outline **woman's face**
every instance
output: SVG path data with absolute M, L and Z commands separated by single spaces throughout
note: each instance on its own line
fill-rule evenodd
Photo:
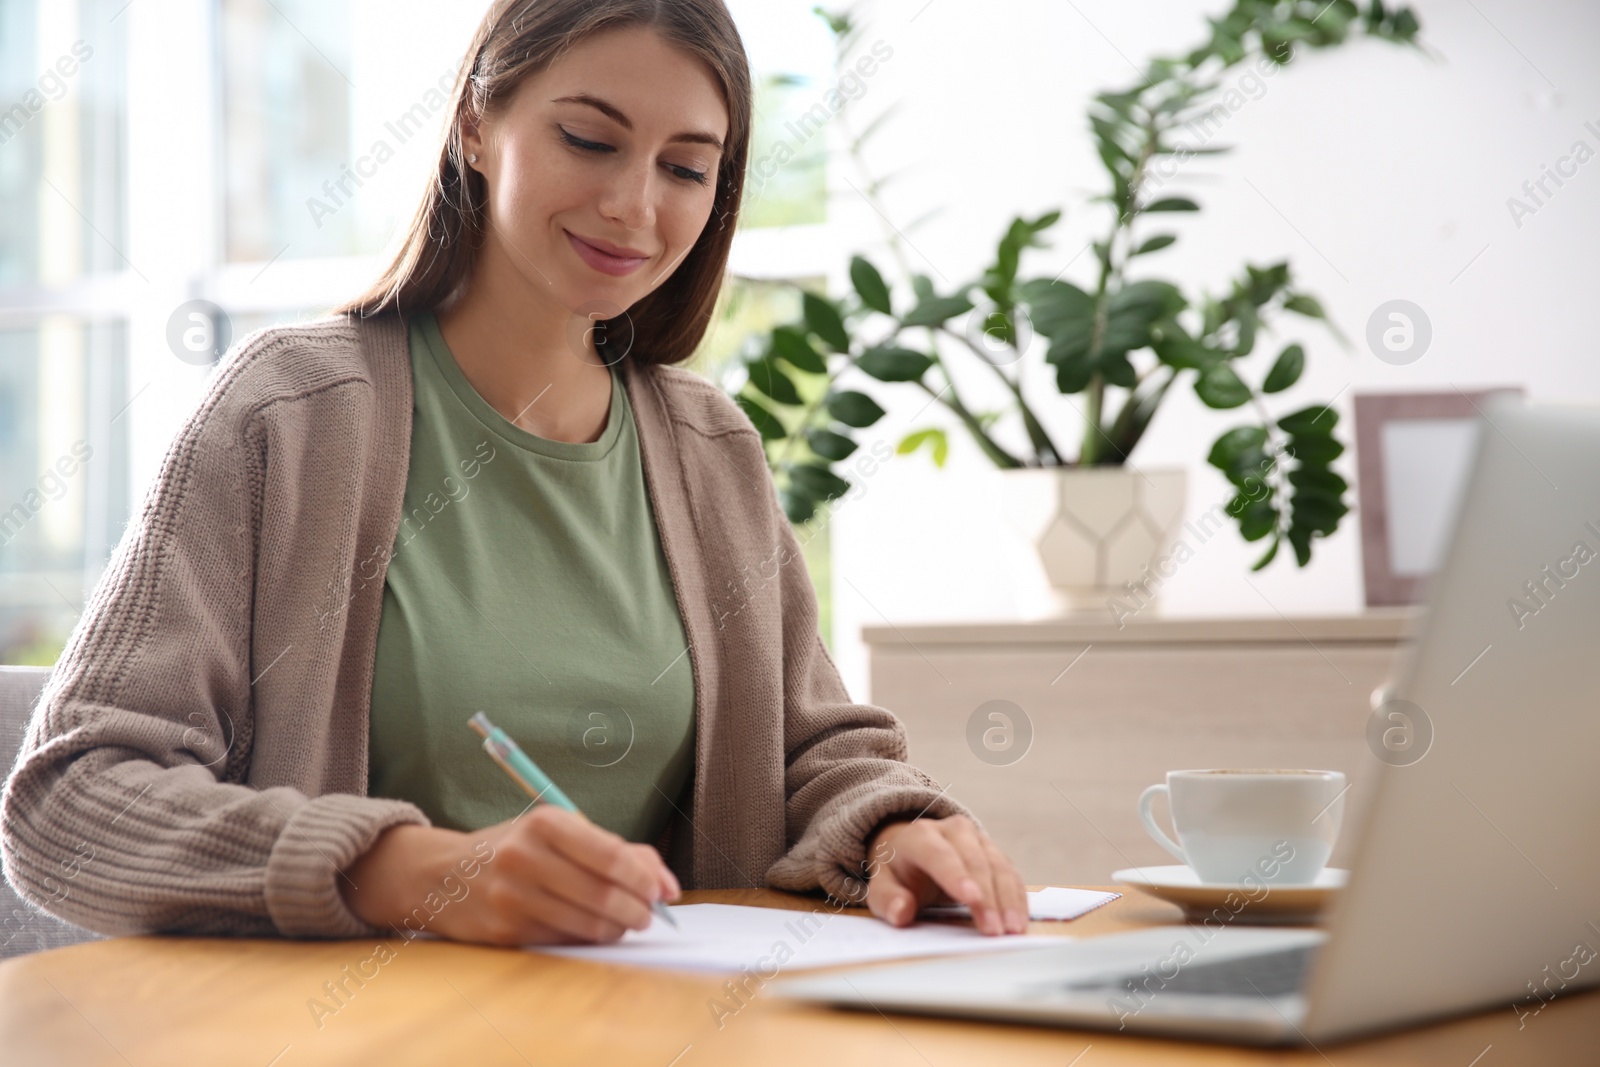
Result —
M 530 76 L 475 129 L 463 130 L 463 146 L 487 181 L 490 230 L 486 249 L 502 261 L 494 267 L 515 272 L 574 314 L 610 318 L 644 297 L 674 272 L 699 238 L 711 214 L 729 120 L 717 80 L 699 60 L 669 44 L 648 28 L 633 26 L 590 35 L 540 73 Z

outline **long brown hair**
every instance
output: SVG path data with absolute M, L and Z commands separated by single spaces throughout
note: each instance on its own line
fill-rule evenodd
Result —
M 510 96 L 524 78 L 542 70 L 576 43 L 598 31 L 636 25 L 653 28 L 666 40 L 701 59 L 719 79 L 730 121 L 711 216 L 693 248 L 666 281 L 593 334 L 598 347 L 609 336 L 630 337 L 629 354 L 640 362 L 674 364 L 690 358 L 708 328 L 724 274 L 743 192 L 752 110 L 749 66 L 740 36 L 722 0 L 497 0 L 482 19 L 457 76 L 438 165 L 393 261 L 366 292 L 336 309 L 334 313 L 367 316 L 396 312 L 406 316 L 438 307 L 463 289 L 488 228 L 485 178 L 465 165 L 461 134 L 464 119 L 484 116 Z

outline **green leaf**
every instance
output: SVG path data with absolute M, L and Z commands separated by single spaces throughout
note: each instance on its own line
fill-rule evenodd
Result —
M 797 464 L 789 469 L 790 481 L 808 494 L 823 499 L 835 499 L 849 490 L 849 483 L 835 474 L 825 466 L 806 464 Z
M 1223 358 L 1222 354 L 1195 340 L 1173 319 L 1151 325 L 1151 346 L 1160 360 L 1173 368 L 1201 370 Z
M 1132 390 L 1138 383 L 1136 371 L 1126 357 L 1125 352 L 1105 352 L 1099 362 L 1099 368 L 1107 383 Z
M 1313 405 L 1292 413 L 1278 421 L 1279 428 L 1296 437 L 1303 435 L 1325 435 L 1330 434 L 1339 416 L 1329 405 Z
M 734 397 L 735 401 L 751 420 L 764 440 L 781 440 L 787 436 L 787 432 L 780 420 L 755 398 L 742 394 Z
M 884 410 L 866 394 L 856 391 L 848 390 L 830 393 L 825 400 L 825 406 L 829 414 L 840 422 L 850 427 L 861 428 L 872 425 L 885 414 Z
M 933 298 L 935 290 L 931 280 L 926 274 L 914 273 L 912 277 L 913 292 L 919 301 L 923 301 Z
M 1263 454 L 1267 438 L 1266 428 L 1257 426 L 1244 426 L 1229 430 L 1216 440 L 1207 457 L 1207 462 L 1225 472 L 1235 468 L 1254 454 Z
M 1255 344 L 1259 324 L 1259 320 L 1255 308 L 1250 302 L 1236 300 L 1231 303 L 1238 329 L 1237 338 L 1231 351 L 1237 356 L 1247 355 L 1251 352 Z
M 1057 366 L 1069 361 L 1087 358 L 1092 337 L 1092 327 L 1086 327 L 1081 331 L 1068 334 L 1062 334 L 1054 339 L 1046 351 L 1046 361 Z
M 933 364 L 933 360 L 925 354 L 910 349 L 888 346 L 879 346 L 867 350 L 856 362 L 856 366 L 872 377 L 887 382 L 910 382 L 919 381 L 923 375 Z
M 895 450 L 897 454 L 909 454 L 914 452 L 925 443 L 930 445 L 935 466 L 941 469 L 945 464 L 948 453 L 948 441 L 945 431 L 940 428 L 929 428 L 909 434 L 899 442 Z
M 1110 314 L 1102 341 L 1102 356 L 1123 354 L 1146 347 L 1152 343 L 1152 323 L 1144 314 L 1121 309 Z
M 1309 495 L 1297 492 L 1293 497 L 1292 504 L 1293 525 L 1303 525 L 1320 533 L 1331 534 L 1336 530 L 1340 518 L 1348 512 L 1348 508 L 1341 502 L 1314 495 Z
M 939 326 L 952 317 L 970 311 L 974 304 L 963 294 L 941 297 L 934 297 L 922 301 L 900 320 L 904 327 Z
M 1169 283 L 1151 280 L 1145 280 L 1126 284 L 1110 297 L 1108 307 L 1112 313 L 1122 312 L 1141 316 L 1151 321 L 1173 315 L 1187 306 L 1187 301 L 1176 287 Z
M 848 458 L 858 447 L 857 443 L 846 436 L 821 428 L 812 428 L 806 432 L 806 440 L 812 451 L 819 456 L 830 461 L 838 461 Z
M 826 363 L 822 356 L 816 352 L 804 334 L 799 330 L 790 326 L 780 326 L 774 328 L 771 335 L 772 345 L 772 352 L 800 370 L 817 374 L 825 374 L 827 370 Z
M 803 314 L 808 328 L 834 351 L 845 353 L 849 352 L 850 340 L 839 311 L 831 302 L 807 290 L 802 290 Z
M 1081 392 L 1087 387 L 1095 368 L 1086 348 L 1057 363 L 1057 381 L 1058 391 L 1065 395 Z
M 852 257 L 850 264 L 850 277 L 857 293 L 865 306 L 885 314 L 893 314 L 889 290 L 880 273 L 871 263 L 862 256 L 857 255 Z
M 1303 463 L 1326 465 L 1343 453 L 1345 446 L 1330 435 L 1320 434 L 1293 436 L 1285 449 L 1292 457 Z
M 1083 290 L 1071 283 L 1057 280 L 1034 279 L 1022 283 L 1017 287 L 1019 296 L 1028 307 L 1033 326 L 1040 335 L 1051 338 L 1067 333 L 1086 331 L 1091 328 L 1095 311 L 1095 299 Z
M 790 405 L 800 405 L 802 400 L 793 382 L 779 367 L 774 359 L 769 356 L 748 363 L 749 381 L 759 390 L 780 403 Z
M 1273 532 L 1277 527 L 1279 517 L 1278 510 L 1270 494 L 1252 501 L 1240 494 L 1234 501 L 1245 502 L 1242 512 L 1235 514 L 1239 522 L 1241 535 L 1248 541 L 1256 541 Z
M 1281 541 L 1280 537 L 1274 537 L 1267 551 L 1251 567 L 1251 571 L 1260 571 L 1272 561 L 1276 554 Z
M 1283 305 L 1285 309 L 1309 317 L 1320 319 L 1327 319 L 1325 311 L 1319 302 L 1312 296 L 1305 294 L 1293 294 L 1286 298 Z
M 1250 294 L 1250 303 L 1259 308 L 1276 295 L 1282 288 L 1290 283 L 1290 266 L 1284 262 L 1268 267 L 1257 267 L 1245 266 L 1245 273 L 1251 279 L 1246 288 L 1246 293 Z
M 1182 197 L 1170 197 L 1160 199 L 1148 204 L 1141 210 L 1146 213 L 1153 212 L 1192 212 L 1201 210 L 1199 206 L 1194 200 Z
M 1251 391 L 1227 363 L 1217 363 L 1200 372 L 1195 384 L 1196 393 L 1207 406 L 1218 409 L 1227 409 L 1241 406 L 1251 398 Z
M 1303 495 L 1309 498 L 1321 496 L 1337 504 L 1349 485 L 1340 475 L 1320 465 L 1302 465 L 1288 474 L 1288 482 L 1302 492 L 1296 493 L 1296 499 Z
M 1268 374 L 1262 388 L 1265 393 L 1278 393 L 1290 387 L 1301 377 L 1304 368 L 1305 356 L 1303 347 L 1299 344 L 1290 344 L 1282 350 Z
M 1131 255 L 1144 255 L 1165 248 L 1175 243 L 1177 239 L 1176 235 L 1166 234 L 1151 237 L 1132 251 Z
M 818 503 L 817 499 L 796 486 L 791 485 L 780 490 L 779 494 L 786 516 L 791 523 L 799 525 L 808 521 L 815 515 Z
M 1302 567 L 1306 566 L 1311 558 L 1310 542 L 1314 531 L 1309 527 L 1295 523 L 1291 523 L 1288 533 L 1288 539 L 1295 552 L 1298 565 Z

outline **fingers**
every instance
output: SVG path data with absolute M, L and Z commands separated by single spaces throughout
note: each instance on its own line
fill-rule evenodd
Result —
M 539 938 L 540 933 L 548 934 L 540 939 L 540 943 L 582 942 L 595 943 L 611 942 L 621 938 L 628 928 L 636 928 L 632 922 L 623 922 L 608 913 L 611 909 L 603 906 L 595 910 L 573 901 L 546 886 L 521 883 L 516 879 L 503 879 L 490 886 L 489 903 L 506 919 L 516 940 Z M 649 922 L 647 909 L 643 922 Z
M 963 857 L 937 824 L 944 820 L 931 820 L 912 825 L 895 839 L 896 855 L 883 869 L 892 871 L 899 883 L 915 889 L 917 882 L 926 881 L 952 899 L 970 907 L 982 901 L 984 890 L 968 870 Z M 930 902 L 934 894 L 914 891 L 919 904 Z
M 867 907 L 872 914 L 895 926 L 906 926 L 914 920 L 918 907 L 916 895 L 899 881 L 892 869 L 886 863 L 869 879 L 867 889 Z
M 1006 932 L 1009 926 L 992 865 L 984 840 L 970 820 L 957 816 L 938 821 L 939 828 L 959 855 L 968 875 L 978 886 L 981 892 L 977 900 L 967 902 L 973 915 L 974 925 L 983 933 L 994 935 Z
M 916 820 L 895 832 L 891 859 L 881 864 L 868 883 L 868 906 L 873 913 L 897 926 L 913 920 L 917 908 L 942 894 L 969 907 L 975 927 L 985 934 L 1026 933 L 1028 921 L 1028 902 L 1025 886 L 1011 861 L 968 817 L 956 816 L 942 819 Z
M 674 899 L 682 893 L 676 878 L 651 846 L 633 844 L 573 813 L 544 805 L 505 825 L 494 879 L 486 894 L 487 913 L 483 919 L 488 938 L 501 943 L 607 942 L 617 940 L 629 929 L 642 930 L 653 922 L 651 904 L 658 899 Z
M 647 905 L 664 896 L 666 886 L 662 874 L 672 877 L 659 855 L 651 846 L 633 844 L 575 814 L 546 806 L 538 806 L 524 817 L 531 836 L 542 841 L 572 863 L 583 868 L 602 881 L 617 884 Z
M 995 872 L 997 888 L 1005 915 L 1007 933 L 1027 933 L 1030 916 L 1028 895 L 1025 884 L 1012 863 L 991 839 L 984 837 L 984 843 L 990 857 L 991 867 Z

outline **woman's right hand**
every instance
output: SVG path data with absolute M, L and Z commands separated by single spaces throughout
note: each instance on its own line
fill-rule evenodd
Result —
M 340 891 L 355 915 L 374 926 L 424 930 L 449 939 L 500 945 L 589 943 L 617 941 L 627 929 L 643 930 L 652 920 L 651 903 L 680 897 L 679 883 L 653 846 L 631 843 L 577 814 L 540 804 L 517 818 L 473 833 L 407 824 L 389 828 L 344 873 Z

